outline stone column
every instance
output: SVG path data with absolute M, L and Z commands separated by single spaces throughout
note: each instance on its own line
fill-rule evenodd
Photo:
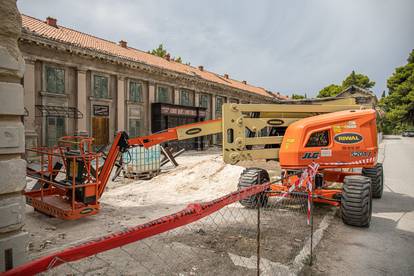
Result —
M 174 92 L 174 99 L 173 103 L 177 105 L 181 104 L 180 103 L 180 92 L 179 88 L 175 87 L 173 88 Z
M 212 100 L 211 101 L 211 117 L 212 119 L 216 119 L 216 95 L 211 95 Z M 215 135 L 212 135 L 212 141 L 213 145 L 216 145 L 217 143 L 217 134 L 213 134 Z
M 204 137 L 199 137 L 201 138 L 196 138 L 196 143 L 198 144 L 197 149 L 198 150 L 204 150 L 204 141 L 208 141 L 208 139 Z M 194 105 L 195 107 L 199 107 L 199 94 L 198 92 L 194 92 Z
M 216 95 L 211 95 L 211 117 L 212 119 L 216 119 Z
M 24 105 L 28 113 L 25 117 L 24 123 L 25 131 L 25 140 L 26 148 L 32 148 L 37 146 L 37 140 L 38 136 L 36 132 L 35 119 L 36 110 L 35 107 L 35 99 L 36 95 L 35 86 L 35 60 L 31 59 L 26 59 L 25 62 L 26 64 L 24 76 Z
M 125 77 L 123 76 L 118 76 L 117 79 L 117 131 L 125 131 Z
M 87 86 L 86 77 L 86 69 L 80 68 L 78 68 L 77 71 L 77 109 L 83 114 L 83 118 L 77 119 L 76 130 L 76 135 L 87 136 L 88 136 L 87 123 L 88 114 L 87 113 L 87 89 L 86 84 Z
M 24 61 L 19 50 L 17 41 L 21 33 L 21 17 L 16 6 L 16 0 L 0 0 L 0 112 L 0 272 L 10 269 L 23 263 L 26 261 L 26 246 L 28 235 L 21 230 L 23 226 L 25 211 L 25 200 L 22 191 L 26 185 L 25 176 L 25 172 L 26 162 L 20 157 L 25 151 L 25 135 L 23 123 L 24 107 L 24 93 L 21 81 L 24 71 Z
M 200 94 L 199 92 L 195 92 L 194 95 L 194 105 L 195 107 L 199 107 L 199 100 Z
M 149 82 L 148 85 L 148 113 L 146 117 L 148 118 L 148 132 L 151 133 L 152 133 L 152 103 L 155 103 L 155 83 L 151 82 Z

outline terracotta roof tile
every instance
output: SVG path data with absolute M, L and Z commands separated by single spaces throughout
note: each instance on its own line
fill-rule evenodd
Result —
M 58 25 L 58 28 L 50 26 L 43 21 L 26 15 L 22 15 L 22 26 L 27 31 L 49 39 L 71 44 L 83 48 L 92 50 L 142 63 L 163 68 L 185 74 L 199 77 L 209 81 L 229 86 L 264 96 L 273 97 L 269 92 L 262 88 L 231 79 L 226 79 L 214 73 L 187 65 L 164 59 L 130 47 L 125 48 L 113 42 Z

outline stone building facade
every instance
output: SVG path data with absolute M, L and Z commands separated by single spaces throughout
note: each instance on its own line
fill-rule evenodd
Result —
M 17 9 L 15 0 L 0 0 L 0 114 L 0 273 L 22 264 L 26 261 L 26 248 L 28 237 L 28 233 L 21 230 L 24 224 L 25 210 L 25 199 L 22 192 L 26 184 L 25 174 L 26 162 L 21 158 L 25 151 L 24 128 L 22 122 L 22 118 L 24 114 L 24 93 L 21 81 L 24 71 L 24 61 L 18 47 L 18 39 L 21 33 L 21 20 L 20 15 Z
M 351 85 L 335 96 L 338 98 L 343 98 L 352 97 L 356 98 L 359 103 L 364 104 L 370 104 L 375 108 L 378 104 L 378 100 L 375 94 L 375 93 L 370 90 L 354 85 Z
M 171 127 L 180 122 L 190 122 L 202 119 L 212 119 L 221 117 L 221 105 L 226 102 L 255 103 L 269 103 L 283 96 L 249 84 L 245 81 L 232 80 L 228 74 L 221 75 L 205 70 L 203 66 L 195 67 L 175 62 L 168 57 L 164 58 L 157 57 L 130 47 L 123 41 L 115 43 L 89 35 L 58 25 L 56 19 L 48 18 L 44 21 L 27 16 L 22 15 L 22 34 L 19 45 L 26 63 L 24 79 L 26 146 L 53 145 L 61 135 L 89 135 L 94 137 L 97 144 L 110 143 L 117 131 L 125 130 L 132 136 L 144 135 L 157 130 L 152 127 L 153 115 L 151 108 L 155 102 L 175 106 L 176 116 L 169 119 L 167 126 Z M 200 106 L 203 110 L 203 118 L 197 118 L 189 116 Z M 160 115 L 163 121 L 165 115 Z

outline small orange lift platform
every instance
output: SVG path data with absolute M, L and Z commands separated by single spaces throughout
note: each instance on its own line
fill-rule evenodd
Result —
M 162 132 L 141 137 L 129 138 L 126 132 L 118 132 L 106 156 L 101 153 L 93 152 L 93 138 L 80 136 L 67 136 L 60 138 L 57 146 L 50 148 L 44 147 L 28 149 L 39 157 L 40 163 L 27 166 L 27 176 L 38 180 L 35 186 L 29 191 L 25 191 L 26 202 L 36 210 L 45 214 L 67 220 L 73 220 L 98 213 L 100 208 L 99 200 L 104 192 L 112 170 L 116 164 L 119 154 L 126 152 L 128 148 L 139 146 L 147 147 L 164 142 L 191 138 L 195 135 L 200 136 L 198 132 L 191 135 L 180 136 L 179 131 L 197 129 L 205 127 L 210 128 L 201 133 L 201 135 L 216 133 L 220 132 L 221 120 L 213 120 L 170 129 Z
M 27 175 L 38 180 L 35 186 L 32 190 L 25 193 L 27 201 L 35 210 L 53 216 L 64 219 L 77 219 L 84 216 L 96 214 L 100 208 L 99 199 L 99 188 L 100 182 L 99 175 L 99 161 L 102 154 L 92 152 L 92 146 L 93 138 L 86 137 L 66 136 L 59 140 L 58 146 L 51 148 L 45 148 L 45 147 L 29 149 L 40 157 L 40 165 L 29 165 L 27 169 Z

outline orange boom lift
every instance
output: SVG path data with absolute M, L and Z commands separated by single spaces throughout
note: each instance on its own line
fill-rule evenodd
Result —
M 92 151 L 93 138 L 77 137 L 63 137 L 57 147 L 33 149 L 42 157 L 39 168 L 28 168 L 28 175 L 39 180 L 36 189 L 26 193 L 27 201 L 37 210 L 46 214 L 65 219 L 76 219 L 97 213 L 100 207 L 99 200 L 103 193 L 119 154 L 125 152 L 130 148 L 138 146 L 148 147 L 169 141 L 189 139 L 223 132 L 223 158 L 226 163 L 236 164 L 238 161 L 260 159 L 277 159 L 283 170 L 281 180 L 271 184 L 268 191 L 243 199 L 240 203 L 246 207 L 266 206 L 269 196 L 288 196 L 293 193 L 307 195 L 311 188 L 313 201 L 341 207 L 343 221 L 347 224 L 365 227 L 370 223 L 372 208 L 372 197 L 378 198 L 382 196 L 383 184 L 383 173 L 382 164 L 377 163 L 378 148 L 377 143 L 376 112 L 372 109 L 361 110 L 354 105 L 281 105 L 223 104 L 223 119 L 201 122 L 168 129 L 162 132 L 141 137 L 129 138 L 125 132 L 118 132 L 102 166 L 98 166 L 102 155 Z M 269 174 L 264 169 L 250 168 L 243 171 L 238 184 L 239 189 L 269 182 Z M 308 186 L 300 183 L 306 171 Z M 343 188 L 331 188 L 333 183 L 341 183 Z M 59 173 L 65 176 L 59 178 Z

